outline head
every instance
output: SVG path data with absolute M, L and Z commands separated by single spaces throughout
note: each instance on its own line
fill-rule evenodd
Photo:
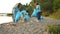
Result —
M 18 3 L 18 9 L 21 5 L 21 3 Z
M 35 1 L 34 6 L 39 5 L 37 1 L 36 3 Z
M 21 3 L 18 3 L 18 7 L 21 12 L 22 8 Z

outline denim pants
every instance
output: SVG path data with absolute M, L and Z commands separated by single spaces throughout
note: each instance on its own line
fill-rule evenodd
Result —
M 37 15 L 37 19 L 40 20 L 41 14 L 41 12 L 38 12 Z

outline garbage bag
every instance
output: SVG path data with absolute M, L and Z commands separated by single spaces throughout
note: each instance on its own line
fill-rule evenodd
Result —
M 35 8 L 31 16 L 34 17 L 38 16 L 37 15 L 37 10 L 36 12 Z
M 15 18 L 15 22 L 14 20 L 15 23 L 18 22 L 18 19 L 19 21 L 22 15 L 22 13 L 18 11 Z
M 27 14 L 24 18 L 25 22 L 26 21 L 30 20 L 30 16 L 28 15 Z
M 43 16 L 41 14 L 40 19 L 43 20 Z

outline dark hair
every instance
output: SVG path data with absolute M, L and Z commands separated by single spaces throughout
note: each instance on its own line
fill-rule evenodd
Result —
M 39 3 L 38 2 L 33 2 L 37 4 L 35 5 L 39 5 Z
M 20 7 L 21 3 L 18 3 L 18 7 Z
M 17 5 L 20 11 L 22 11 L 22 8 L 21 3 L 17 3 L 19 4 Z
M 29 13 L 27 9 L 26 12 L 28 12 Z
M 39 3 L 36 3 L 36 5 L 39 5 Z

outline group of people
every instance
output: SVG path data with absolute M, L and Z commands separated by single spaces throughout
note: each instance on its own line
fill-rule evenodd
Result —
M 30 18 L 29 14 L 27 10 L 21 10 L 21 4 L 19 2 L 18 5 L 14 7 L 13 13 L 14 17 L 13 22 L 14 20 L 14 24 L 16 24 L 19 20 L 28 21 Z M 37 2 L 33 5 L 35 6 L 36 6 L 36 7 L 33 12 L 31 16 L 33 17 L 37 17 L 38 20 L 40 20 L 42 16 L 41 15 L 41 11 L 40 6 Z

